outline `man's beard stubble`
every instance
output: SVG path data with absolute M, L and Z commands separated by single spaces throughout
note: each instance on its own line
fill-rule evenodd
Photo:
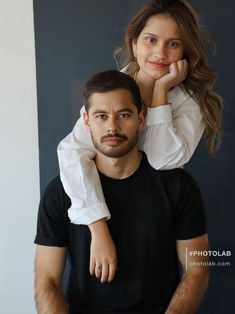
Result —
M 114 132 L 114 133 L 103 136 L 99 141 L 100 141 L 100 145 L 94 138 L 92 132 L 91 133 L 92 141 L 95 147 L 99 152 L 108 157 L 113 158 L 119 158 L 123 157 L 133 150 L 136 146 L 138 141 L 138 133 L 137 131 L 133 139 L 128 145 L 120 148 L 120 149 L 117 147 L 110 148 L 107 152 L 106 150 L 102 148 L 102 142 L 103 144 L 105 140 L 109 138 L 119 138 L 123 141 L 127 141 L 129 140 L 127 136 Z

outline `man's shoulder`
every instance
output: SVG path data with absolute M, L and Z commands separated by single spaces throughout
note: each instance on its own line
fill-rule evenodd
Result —
M 44 191 L 43 196 L 44 199 L 49 199 L 55 201 L 53 202 L 62 203 L 66 203 L 66 204 L 70 202 L 70 200 L 65 191 L 64 190 L 63 185 L 62 183 L 59 175 L 58 175 L 52 179 L 47 185 Z
M 156 170 L 154 171 L 158 171 L 159 175 L 164 179 L 169 179 L 183 181 L 181 182 L 188 181 L 194 181 L 194 180 L 191 174 L 184 169 L 182 168 L 174 168 L 176 169 L 162 170 Z
M 145 165 L 149 170 L 149 172 L 151 172 L 153 176 L 160 178 L 162 181 L 167 182 L 173 184 L 176 182 L 183 182 L 181 183 L 188 182 L 195 182 L 195 181 L 191 175 L 185 169 L 181 168 L 177 168 L 165 170 L 157 170 L 151 166 L 146 157 L 145 161 Z
M 153 179 L 158 185 L 162 186 L 168 195 L 175 195 L 173 196 L 178 197 L 184 192 L 188 193 L 187 191 L 191 189 L 199 190 L 197 182 L 195 180 L 190 173 L 188 173 L 185 169 L 181 168 L 178 168 L 166 170 L 158 170 L 154 169 L 147 161 L 147 167 L 148 171 Z
M 63 186 L 59 175 L 56 176 L 52 179 L 49 182 L 46 186 L 44 191 L 44 195 L 46 193 L 52 192 L 56 192 L 56 193 L 60 192 L 64 192 Z
M 70 201 L 64 190 L 59 176 L 57 176 L 48 183 L 42 196 L 39 205 L 38 215 L 37 232 L 34 243 L 47 246 L 54 246 L 63 247 L 68 245 L 68 234 L 69 220 L 67 212 L 70 205 Z
M 51 181 L 50 180 L 46 187 L 46 189 L 59 189 L 63 188 L 63 186 L 59 175 L 55 176 Z

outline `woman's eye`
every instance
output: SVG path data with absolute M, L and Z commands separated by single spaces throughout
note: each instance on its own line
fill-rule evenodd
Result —
M 156 42 L 156 38 L 152 37 L 146 37 L 145 40 L 149 43 L 151 44 Z
M 168 43 L 170 47 L 175 48 L 177 48 L 179 45 L 179 43 L 174 41 L 172 41 Z

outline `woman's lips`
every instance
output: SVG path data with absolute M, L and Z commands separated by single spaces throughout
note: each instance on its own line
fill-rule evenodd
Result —
M 153 67 L 157 69 L 164 69 L 168 67 L 168 64 L 160 63 L 161 62 L 156 62 L 148 61 L 149 64 Z

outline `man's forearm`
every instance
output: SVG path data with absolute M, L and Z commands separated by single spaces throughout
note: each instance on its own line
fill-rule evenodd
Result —
M 37 309 L 38 314 L 68 314 L 68 310 L 65 299 L 63 293 L 63 292 L 60 286 L 58 286 L 51 282 L 50 283 L 48 282 L 49 283 L 36 284 L 36 290 L 35 297 Z
M 208 272 L 205 272 L 199 273 L 193 273 L 185 274 L 181 280 L 177 288 L 167 309 L 165 314 L 191 314 L 195 313 L 198 308 L 207 289 L 208 285 Z

